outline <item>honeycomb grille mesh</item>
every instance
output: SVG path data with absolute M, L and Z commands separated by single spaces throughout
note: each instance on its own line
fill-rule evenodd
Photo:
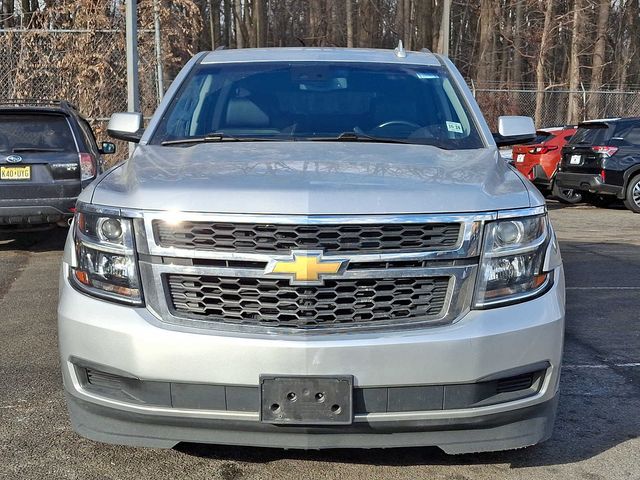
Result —
M 296 225 L 240 223 L 202 222 L 185 221 L 175 225 L 157 219 L 154 224 L 155 240 L 160 246 L 201 250 L 249 253 L 262 253 L 289 254 L 291 250 L 322 250 L 326 253 L 341 252 L 367 253 L 447 250 L 457 244 L 461 227 L 460 223 L 388 224 L 324 225 Z
M 301 329 L 329 328 L 347 325 L 365 325 L 412 320 L 427 320 L 439 317 L 444 308 L 449 282 L 449 277 L 364 279 L 327 280 L 323 286 L 291 286 L 288 280 L 257 278 L 241 278 L 168 274 L 165 279 L 174 313 L 181 316 L 232 324 Z

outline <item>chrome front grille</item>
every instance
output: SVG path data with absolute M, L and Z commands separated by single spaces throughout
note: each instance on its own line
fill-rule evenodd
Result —
M 306 334 L 375 329 L 395 329 L 450 323 L 470 309 L 477 270 L 483 221 L 493 218 L 491 214 L 439 215 L 245 215 L 156 212 L 145 212 L 136 219 L 134 226 L 146 302 L 158 321 L 191 328 L 262 334 Z M 292 262 L 295 257 L 319 255 L 317 261 L 345 265 L 332 272 L 323 273 L 319 281 L 305 283 L 289 273 L 275 271 L 273 266 Z
M 434 251 L 450 249 L 458 243 L 461 229 L 460 223 L 422 223 L 336 224 L 278 224 L 256 223 L 187 221 L 177 223 L 157 220 L 152 223 L 155 240 L 160 247 L 226 252 L 279 254 L 288 254 L 293 250 L 322 250 L 325 254 L 350 252 L 355 254 L 426 251 Z
M 170 274 L 165 276 L 165 283 L 174 313 L 198 319 L 230 324 L 301 329 L 328 328 L 349 325 L 355 326 L 392 323 L 417 319 L 424 320 L 441 317 L 451 277 L 398 278 L 378 279 L 373 278 L 330 280 L 319 286 L 291 286 L 288 280 L 279 279 L 223 277 L 215 276 Z

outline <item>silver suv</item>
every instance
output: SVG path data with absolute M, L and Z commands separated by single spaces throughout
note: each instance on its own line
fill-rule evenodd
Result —
M 462 78 L 449 59 L 424 51 L 304 48 L 228 50 L 197 54 L 180 73 L 144 132 L 139 114 L 114 114 L 109 129 L 113 137 L 140 142 L 130 160 L 108 171 L 82 193 L 66 247 L 60 281 L 59 342 L 67 401 L 74 429 L 83 436 L 104 442 L 170 448 L 181 441 L 294 448 L 437 446 L 450 453 L 507 449 L 535 444 L 550 436 L 557 406 L 564 323 L 564 280 L 560 254 L 541 194 L 499 157 L 496 146 L 517 143 L 535 134 L 531 119 L 503 117 L 494 139 Z

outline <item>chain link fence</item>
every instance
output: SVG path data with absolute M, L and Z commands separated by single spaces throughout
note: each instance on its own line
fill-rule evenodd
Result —
M 605 90 L 600 91 L 582 90 L 575 91 L 565 90 L 545 90 L 541 94 L 542 103 L 536 125 L 539 128 L 564 125 L 568 123 L 600 118 L 640 116 L 640 91 L 627 91 Z M 485 88 L 472 90 L 488 122 L 492 128 L 496 128 L 499 115 L 522 115 L 536 118 L 536 111 L 538 91 L 528 89 Z M 569 104 L 572 94 L 577 106 L 577 118 L 568 119 Z
M 12 29 L 0 31 L 0 99 L 10 100 L 19 99 L 64 99 L 72 103 L 91 122 L 98 139 L 106 139 L 106 126 L 111 113 L 127 110 L 127 85 L 125 33 L 124 29 L 108 30 L 32 30 Z M 145 116 L 151 116 L 158 103 L 157 58 L 155 54 L 154 30 L 140 30 L 139 35 L 139 63 L 141 108 Z M 119 159 L 126 155 L 127 150 L 124 142 L 119 142 Z
M 0 29 L 0 99 L 65 99 L 76 105 L 81 113 L 90 120 L 99 139 L 105 139 L 107 121 L 112 112 L 127 111 L 126 57 L 124 25 L 112 30 L 70 30 Z M 640 116 L 640 91 L 590 91 L 586 89 L 577 91 L 561 90 L 545 90 L 540 96 L 542 103 L 538 113 L 537 126 L 540 128 L 568 124 L 567 114 L 571 95 L 577 104 L 577 121 L 595 118 Z M 498 87 L 477 89 L 471 83 L 472 89 L 490 126 L 495 129 L 499 115 L 523 115 L 535 117 L 538 93 L 535 89 Z M 139 30 L 139 63 L 141 108 L 145 117 L 151 116 L 157 105 L 159 97 L 157 59 L 155 48 L 154 30 Z M 127 154 L 122 143 L 119 158 Z

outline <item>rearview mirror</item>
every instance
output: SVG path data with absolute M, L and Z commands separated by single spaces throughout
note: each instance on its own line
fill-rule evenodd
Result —
M 114 154 L 116 151 L 116 146 L 114 143 L 110 142 L 102 142 L 101 144 L 100 153 L 105 155 Z
M 498 133 L 493 134 L 496 143 L 498 147 L 514 145 L 529 142 L 535 138 L 536 132 L 535 126 L 532 118 L 523 116 L 501 116 L 498 120 Z
M 141 113 L 133 112 L 126 112 L 124 113 L 116 113 L 111 116 L 107 129 L 108 134 L 112 137 L 116 139 L 137 143 L 139 142 L 143 132 L 143 117 Z

